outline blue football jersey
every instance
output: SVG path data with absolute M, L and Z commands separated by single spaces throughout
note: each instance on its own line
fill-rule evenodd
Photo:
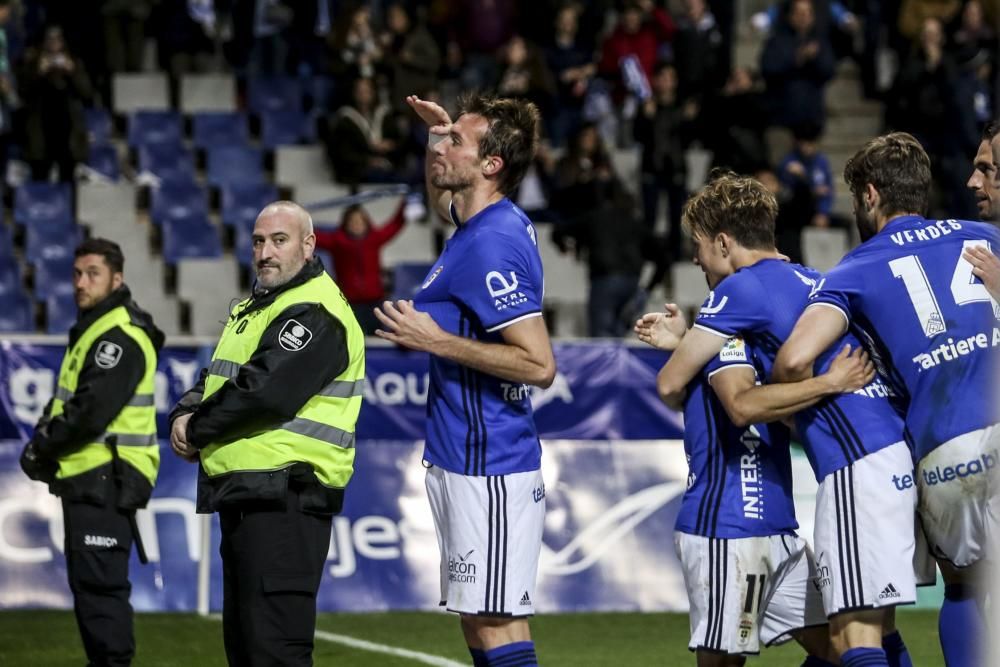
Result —
M 543 272 L 534 230 L 526 215 L 507 198 L 489 206 L 459 226 L 413 299 L 417 310 L 427 312 L 445 332 L 489 343 L 502 342 L 500 330 L 516 321 L 542 315 Z M 498 475 L 539 469 L 541 449 L 533 418 L 529 387 L 492 376 L 431 354 L 427 404 L 428 420 L 424 458 L 430 463 L 450 471 L 468 475 Z
M 906 422 L 918 459 L 954 437 L 997 422 L 991 378 L 996 371 L 996 347 L 1000 342 L 997 305 L 962 256 L 963 249 L 982 244 L 996 252 L 1000 245 L 1000 231 L 985 223 L 950 220 L 928 220 L 915 215 L 896 218 L 876 235 L 850 252 L 817 286 L 811 303 L 837 307 L 856 331 L 876 353 L 889 362 L 889 378 L 908 400 Z
M 709 295 L 696 320 L 696 326 L 724 336 L 740 335 L 759 353 L 763 363 L 763 377 L 770 377 L 777 351 L 790 334 L 798 318 L 808 304 L 810 294 L 821 276 L 813 269 L 776 259 L 766 259 L 738 271 L 722 280 Z M 889 401 L 892 391 L 882 377 L 877 377 L 870 385 L 853 393 L 829 398 L 795 414 L 796 427 L 818 480 L 867 455 L 904 439 L 904 427 L 898 411 Z M 846 343 L 855 349 L 861 345 L 852 335 L 846 335 L 817 359 L 814 371 L 818 374 L 825 372 L 833 359 Z
M 734 366 L 749 366 L 757 370 L 760 364 L 754 352 L 740 338 L 733 338 L 688 386 L 684 412 L 684 445 L 689 467 L 688 484 L 675 525 L 677 531 L 708 537 L 732 539 L 794 533 L 797 528 L 794 509 L 788 429 L 780 423 L 752 425 L 743 429 L 735 426 L 711 388 L 708 380 L 713 374 Z

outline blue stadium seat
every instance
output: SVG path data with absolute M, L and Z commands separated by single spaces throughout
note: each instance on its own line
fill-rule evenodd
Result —
M 138 147 L 153 144 L 168 144 L 181 145 L 183 138 L 183 122 L 179 113 L 171 111 L 137 111 L 130 116 L 128 123 L 127 141 L 131 147 Z
M 318 257 L 321 260 L 326 271 L 335 281 L 336 278 L 335 269 L 332 256 L 329 252 L 318 248 L 314 249 L 314 255 Z
M 43 257 L 33 262 L 34 272 L 34 293 L 36 300 L 42 301 L 54 294 L 74 293 L 73 278 L 73 254 L 63 256 Z
M 269 183 L 231 183 L 220 188 L 221 198 L 221 216 L 223 224 L 227 226 L 235 226 L 242 223 L 248 223 L 252 225 L 260 211 L 268 204 L 278 200 L 277 188 Z
M 301 110 L 303 101 L 303 92 L 301 84 L 298 80 L 290 77 L 273 77 L 256 77 L 249 79 L 247 86 L 247 97 L 248 109 L 257 114 L 262 114 L 269 111 L 284 110 Z
M 158 144 L 141 147 L 138 151 L 139 171 L 151 173 L 162 179 L 176 181 L 185 180 L 194 183 L 195 167 L 194 158 L 190 151 L 181 144 Z
M 220 146 L 209 149 L 207 156 L 207 180 L 209 184 L 219 187 L 226 185 L 238 183 L 262 183 L 265 179 L 263 168 L 263 156 L 260 149 L 243 146 Z
M 117 152 L 113 145 L 105 144 L 92 144 L 89 149 L 87 164 L 90 168 L 104 176 L 110 180 L 117 181 L 120 176 L 120 171 Z
M 78 312 L 73 292 L 59 292 L 51 294 L 45 299 L 46 311 L 46 334 L 66 334 L 76 321 Z
M 412 299 L 424 281 L 433 264 L 421 263 L 401 263 L 394 266 L 393 271 L 393 299 Z
M 309 81 L 306 91 L 306 105 L 308 109 L 317 110 L 325 110 L 331 108 L 335 93 L 335 85 L 333 77 L 327 76 L 315 76 Z
M 164 180 L 159 186 L 151 190 L 150 218 L 155 225 L 162 225 L 165 221 L 208 216 L 208 201 L 206 192 L 201 186 L 193 182 Z
M 13 239 L 10 227 L 0 222 L 0 264 L 7 263 L 13 260 L 14 256 L 13 249 Z
M 20 294 L 23 290 L 20 267 L 17 262 L 12 259 L 9 261 L 0 262 L 0 304 L 9 294 Z
M 68 258 L 72 259 L 75 250 L 81 239 L 81 229 L 74 224 L 67 225 L 61 224 L 39 224 L 26 227 L 25 259 L 30 263 L 34 264 L 41 260 L 52 261 Z
M 14 220 L 19 224 L 29 226 L 37 224 L 68 224 L 73 222 L 72 195 L 70 184 L 66 183 L 57 184 L 45 182 L 25 182 L 16 191 L 14 201 Z
M 107 111 L 103 109 L 93 108 L 87 108 L 84 112 L 89 144 L 94 145 L 107 144 L 112 134 L 112 123 L 111 118 Z
M 300 110 L 269 110 L 260 113 L 261 131 L 261 145 L 267 149 L 273 149 L 282 145 L 292 145 L 297 144 L 307 137 L 307 123 L 309 117 Z
M 252 235 L 255 220 L 241 220 L 238 224 L 234 225 L 234 246 L 233 251 L 239 264 L 252 270 L 253 266 L 253 258 Z
M 216 147 L 238 145 L 247 145 L 249 138 L 249 134 L 247 118 L 243 112 L 202 112 L 193 114 L 193 142 L 196 147 L 207 150 Z
M 34 308 L 33 303 L 29 296 L 22 291 L 7 294 L 0 299 L 0 332 L 31 332 L 35 331 L 34 316 Z
M 203 215 L 163 221 L 163 253 L 164 261 L 170 265 L 176 264 L 180 259 L 191 258 L 216 258 L 222 255 L 221 241 L 217 229 L 209 222 L 207 217 Z

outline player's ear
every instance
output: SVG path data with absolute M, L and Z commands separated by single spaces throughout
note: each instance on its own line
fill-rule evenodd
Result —
M 727 234 L 721 232 L 717 234 L 715 241 L 723 257 L 728 257 L 732 247 L 731 239 L 729 238 Z
M 867 183 L 866 185 L 863 199 L 868 209 L 873 210 L 877 209 L 880 200 L 880 196 L 873 184 Z
M 504 165 L 504 162 L 502 158 L 494 155 L 495 156 L 489 156 L 483 160 L 483 174 L 488 177 L 496 176 L 502 169 Z

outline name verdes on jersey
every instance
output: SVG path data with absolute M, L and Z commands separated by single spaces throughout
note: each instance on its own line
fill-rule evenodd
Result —
M 913 243 L 934 240 L 950 234 L 954 231 L 963 230 L 963 226 L 954 219 L 944 220 L 928 221 L 930 224 L 922 229 L 904 230 L 890 234 L 892 241 L 902 247 L 908 243 Z
M 1000 328 L 993 327 L 992 334 L 982 333 L 956 340 L 949 337 L 937 347 L 929 351 L 913 357 L 912 361 L 919 366 L 919 370 L 928 370 L 936 367 L 941 364 L 954 361 L 978 351 L 1000 346 Z
M 748 519 L 763 520 L 763 496 L 761 462 L 760 458 L 756 452 L 761 443 L 761 436 L 755 426 L 751 425 L 741 436 L 741 442 L 749 452 L 740 456 L 740 479 L 743 508 L 743 516 Z

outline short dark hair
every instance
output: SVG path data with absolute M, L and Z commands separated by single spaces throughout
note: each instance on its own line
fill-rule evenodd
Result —
M 982 136 L 982 141 L 991 142 L 996 135 L 1000 132 L 1000 120 L 993 120 L 988 122 L 984 128 Z
M 778 212 L 776 197 L 754 178 L 738 175 L 729 171 L 713 170 L 710 181 L 684 204 L 681 220 L 683 227 L 694 236 L 711 239 L 720 233 L 726 233 L 742 246 L 749 249 L 767 250 L 775 248 L 775 222 Z
M 87 255 L 101 255 L 113 273 L 122 273 L 124 268 L 124 256 L 119 245 L 112 241 L 102 238 L 89 238 L 80 244 L 75 250 L 74 257 L 77 258 Z
M 895 132 L 872 139 L 847 162 L 844 171 L 844 178 L 851 191 L 857 197 L 869 183 L 877 190 L 880 196 L 884 213 L 917 213 L 922 215 L 927 209 L 931 178 L 930 158 L 915 136 L 904 132 Z
M 534 158 L 537 148 L 540 119 L 538 108 L 532 103 L 521 99 L 497 97 L 479 93 L 468 93 L 459 98 L 459 116 L 466 114 L 475 114 L 487 120 L 489 126 L 479 142 L 479 157 L 484 158 L 494 154 L 503 160 L 504 166 L 499 176 L 498 188 L 504 195 L 509 194 L 517 188 Z

